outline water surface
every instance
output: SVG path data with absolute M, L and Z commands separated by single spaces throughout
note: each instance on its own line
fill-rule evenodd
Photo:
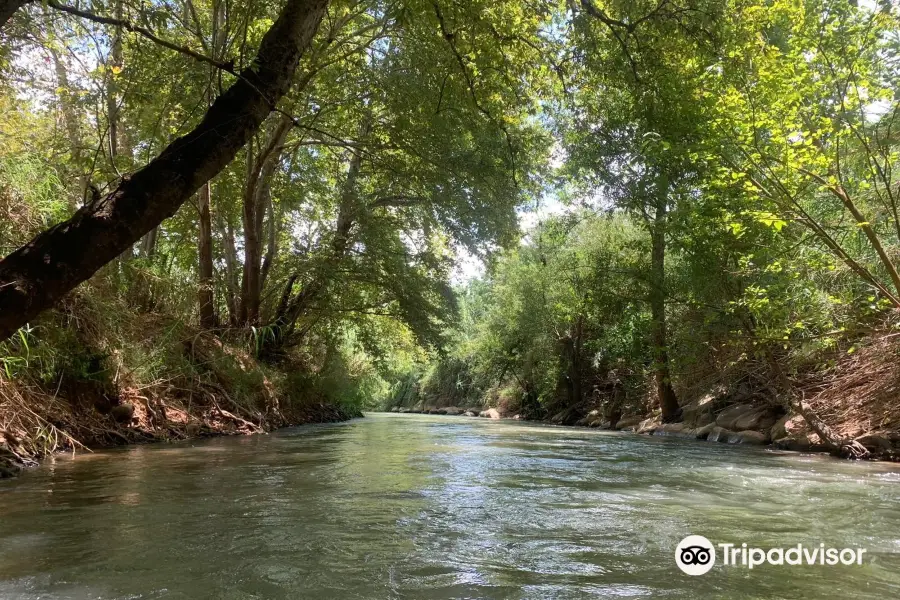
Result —
M 900 598 L 900 466 L 843 462 L 820 457 L 515 422 L 438 416 L 377 414 L 342 424 L 293 428 L 275 434 L 137 447 L 56 460 L 11 482 L 0 482 L 0 599 L 409 599 L 727 598 Z M 714 542 L 743 542 L 763 548 L 803 544 L 867 548 L 863 566 L 762 566 L 752 571 L 718 565 L 705 576 L 683 575 L 674 564 L 674 546 L 689 533 L 704 535 Z

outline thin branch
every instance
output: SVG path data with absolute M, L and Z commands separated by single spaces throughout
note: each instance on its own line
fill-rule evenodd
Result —
M 157 44 L 190 57 L 198 61 L 211 65 L 216 68 L 232 74 L 237 75 L 234 65 L 234 61 L 230 60 L 225 62 L 219 61 L 185 47 L 162 39 L 149 30 L 124 19 L 119 19 L 101 16 L 69 6 L 60 3 L 55 0 L 46 0 L 47 5 L 52 8 L 72 15 L 81 18 L 101 24 L 116 26 L 138 34 Z

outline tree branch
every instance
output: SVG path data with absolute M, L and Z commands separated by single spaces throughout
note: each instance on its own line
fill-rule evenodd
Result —
M 101 24 L 116 26 L 138 34 L 155 43 L 166 48 L 180 53 L 229 73 L 236 74 L 233 60 L 222 62 L 187 48 L 165 40 L 159 37 L 149 30 L 124 19 L 119 19 L 97 15 L 77 8 L 61 4 L 55 0 L 45 0 L 47 5 L 52 8 L 71 15 Z

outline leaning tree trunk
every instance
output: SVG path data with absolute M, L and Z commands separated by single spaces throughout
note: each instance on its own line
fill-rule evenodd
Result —
M 657 207 L 655 216 L 650 228 L 651 244 L 651 275 L 649 295 L 651 314 L 652 339 L 654 356 L 654 375 L 663 421 L 672 422 L 680 419 L 680 410 L 677 398 L 671 384 L 667 343 L 667 332 L 665 312 L 665 227 L 666 211 L 665 200 L 661 200 Z
M 263 38 L 256 58 L 228 90 L 215 101 L 197 128 L 176 140 L 144 168 L 127 177 L 108 195 L 79 209 L 72 218 L 43 232 L 0 262 L 0 339 L 5 339 L 40 313 L 56 304 L 66 294 L 124 251 L 159 223 L 172 216 L 186 200 L 227 165 L 252 136 L 288 89 L 302 53 L 309 45 L 323 16 L 328 0 L 288 0 L 278 18 Z
M 20 8 L 31 2 L 31 0 L 0 0 L 0 29 L 2 29 L 15 12 Z

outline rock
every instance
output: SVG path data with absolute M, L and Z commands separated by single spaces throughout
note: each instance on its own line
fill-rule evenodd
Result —
M 637 433 L 645 433 L 652 434 L 661 424 L 661 420 L 659 416 L 654 416 L 641 421 L 637 428 Z
M 744 414 L 736 419 L 732 428 L 737 431 L 752 430 L 768 432 L 778 420 L 780 411 L 776 411 L 773 407 L 762 407 Z
M 775 441 L 780 440 L 788 436 L 786 429 L 786 425 L 789 420 L 795 417 L 794 415 L 786 414 L 779 419 L 772 427 L 770 430 L 770 437 Z
M 656 428 L 652 435 L 681 437 L 685 429 L 684 423 L 665 423 Z
M 453 406 L 443 408 L 444 414 L 451 416 L 456 416 L 462 414 L 463 411 L 457 407 Z
M 789 437 L 796 437 L 804 435 L 808 433 L 809 427 L 806 421 L 801 415 L 792 414 L 788 414 L 781 417 L 770 429 L 770 435 L 771 439 L 776 440 Z
M 730 444 L 763 445 L 765 445 L 768 441 L 767 436 L 761 432 L 749 430 L 743 430 L 745 431 L 732 432 L 727 435 L 726 442 Z
M 562 410 L 557 413 L 550 418 L 550 423 L 561 425 L 573 425 L 580 419 L 583 413 L 574 408 L 570 407 Z
M 390 412 L 395 413 L 401 412 L 400 411 L 400 407 L 395 406 L 390 409 Z
M 125 403 L 112 407 L 110 414 L 115 421 L 123 424 L 130 423 L 134 415 L 134 406 L 130 403 Z
M 479 415 L 471 410 L 467 410 L 464 414 L 464 416 L 469 417 L 478 417 Z
M 512 417 L 513 420 L 521 420 L 521 415 L 517 414 Z
M 727 409 L 718 416 L 715 422 L 717 426 L 726 429 L 734 430 L 736 421 L 743 416 L 755 410 L 753 406 L 744 404 Z
M 712 431 L 717 426 L 711 422 L 707 424 L 692 431 L 697 439 L 705 440 Z
M 411 412 L 411 411 L 409 408 L 405 407 L 400 407 L 398 412 L 401 413 L 407 414 Z
M 641 423 L 643 419 L 639 416 L 630 416 L 620 419 L 617 423 L 615 429 L 623 431 L 632 431 L 636 429 Z
M 490 408 L 480 412 L 479 416 L 483 418 L 489 418 L 495 420 L 502 418 L 498 410 L 494 408 Z
M 856 441 L 863 446 L 873 454 L 878 455 L 893 450 L 893 445 L 887 434 L 872 433 L 856 438 Z
M 779 449 L 784 450 L 804 452 L 811 450 L 811 444 L 809 440 L 806 436 L 791 436 L 778 439 L 773 442 L 773 446 Z
M 601 427 L 606 421 L 603 415 L 597 410 L 593 410 L 573 424 L 577 426 Z
M 715 395 L 709 394 L 682 407 L 682 412 L 683 422 L 689 427 L 701 427 L 715 420 L 713 410 Z
M 715 415 L 710 411 L 699 414 L 694 422 L 694 426 L 698 428 L 703 427 L 707 425 L 715 425 Z
M 21 467 L 17 463 L 0 459 L 0 479 L 16 477 L 21 471 Z
M 585 418 L 588 426 L 598 428 L 603 428 L 609 426 L 609 420 L 598 410 L 591 410 Z
M 725 443 L 729 434 L 732 432 L 724 428 L 714 425 L 712 429 L 707 434 L 706 440 L 710 442 L 721 442 Z

